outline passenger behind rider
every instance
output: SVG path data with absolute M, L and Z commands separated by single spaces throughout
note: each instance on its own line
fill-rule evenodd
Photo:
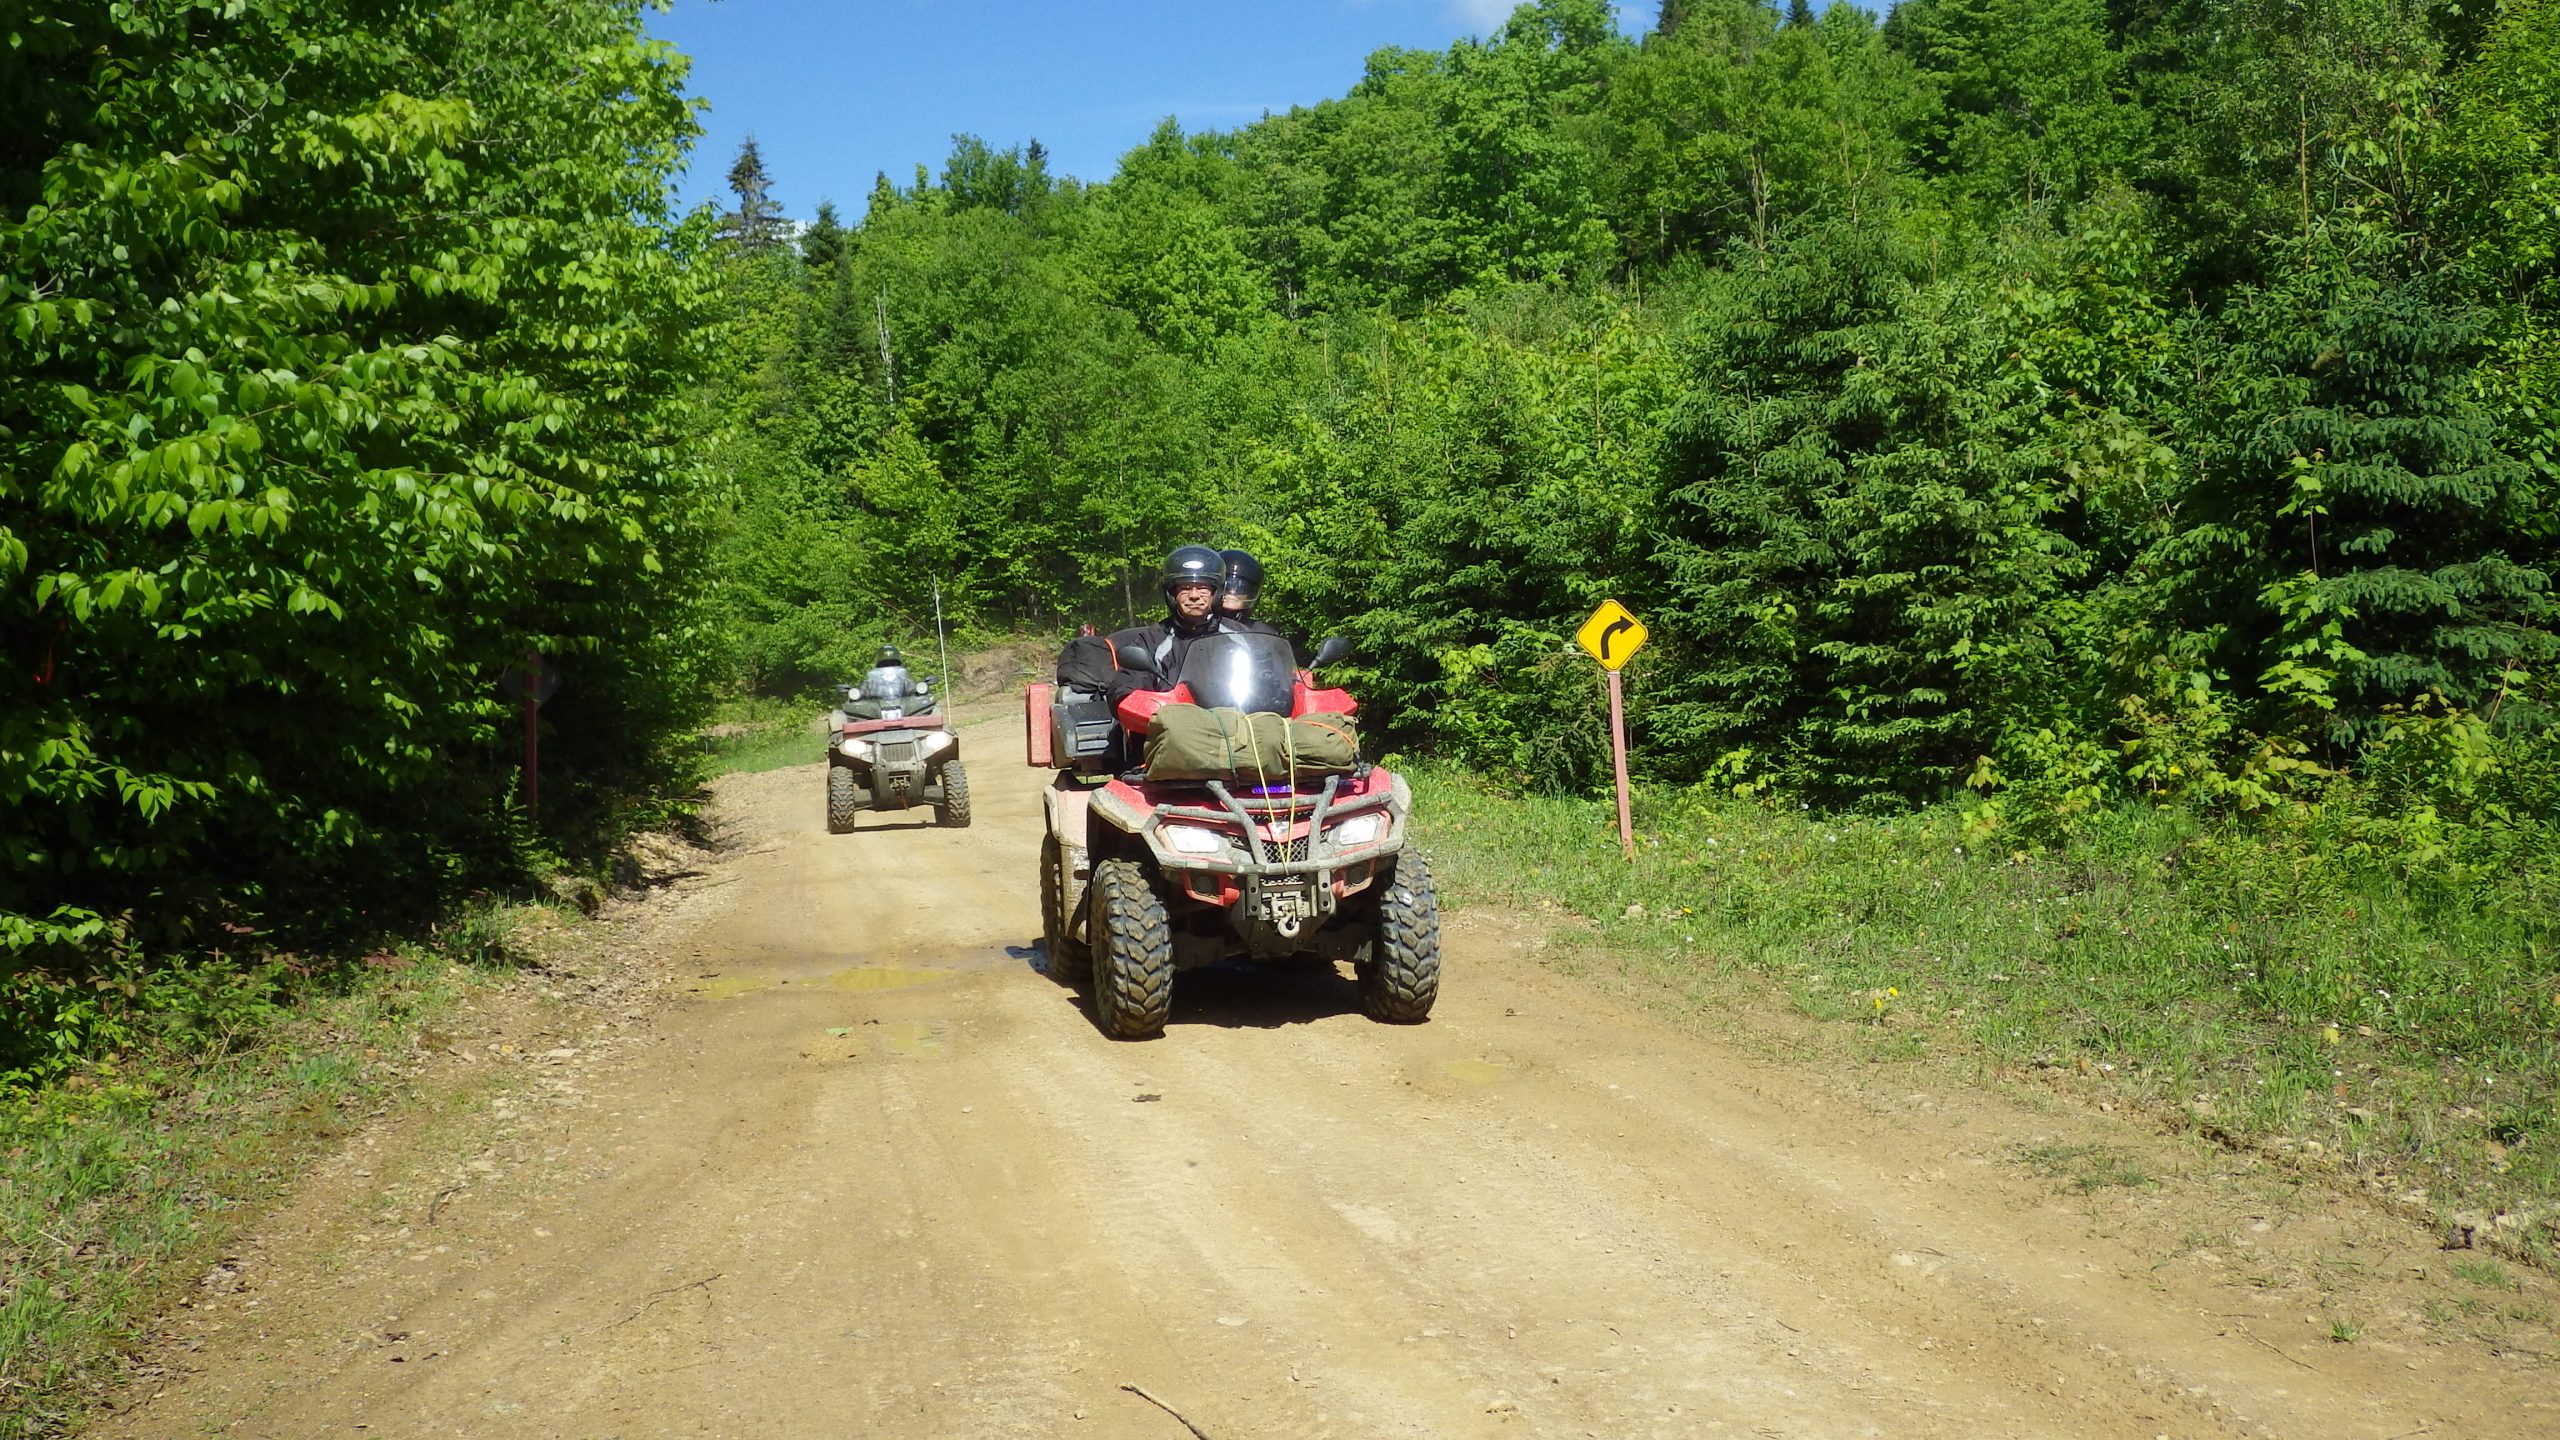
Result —
M 1111 686 L 1110 698 L 1114 705 L 1133 692 L 1171 688 L 1192 642 L 1212 634 L 1245 632 L 1248 627 L 1219 613 L 1219 596 L 1227 581 L 1227 562 L 1218 550 L 1198 545 L 1184 545 L 1169 553 L 1160 572 L 1160 589 L 1167 606 L 1165 619 L 1115 632 L 1109 637 L 1115 652 L 1134 649 L 1152 660 L 1152 669 L 1138 669 L 1123 660 Z
M 1224 580 L 1219 593 L 1219 611 L 1221 618 L 1237 629 L 1250 633 L 1280 635 L 1276 628 L 1252 618 L 1264 577 L 1263 567 L 1253 555 L 1239 549 L 1228 549 L 1220 552 L 1225 564 Z

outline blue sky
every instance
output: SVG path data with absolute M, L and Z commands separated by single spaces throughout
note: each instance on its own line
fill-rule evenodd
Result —
M 954 132 L 976 133 L 1001 150 L 1036 137 L 1051 151 L 1053 171 L 1099 181 L 1169 113 L 1191 130 L 1234 128 L 1264 113 L 1339 95 L 1356 81 L 1368 53 L 1387 44 L 1432 49 L 1500 27 L 1510 0 L 807 0 L 676 0 L 671 11 L 650 17 L 650 29 L 694 58 L 690 88 L 712 106 L 682 190 L 685 200 L 728 200 L 724 178 L 743 136 L 755 135 L 786 215 L 804 220 L 824 197 L 857 219 L 877 171 L 905 184 L 919 162 L 939 171 Z M 1651 25 L 1658 0 L 1621 0 L 1621 23 L 1632 31 Z

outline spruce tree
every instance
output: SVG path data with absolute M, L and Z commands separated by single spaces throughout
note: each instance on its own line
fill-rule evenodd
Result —
M 845 253 L 845 234 L 832 201 L 822 200 L 817 207 L 814 219 L 799 240 L 802 257 L 812 271 L 822 276 L 831 274 Z
M 728 175 L 729 186 L 738 197 L 738 209 L 725 218 L 724 233 L 744 250 L 767 251 L 782 242 L 782 220 L 779 204 L 770 197 L 771 180 L 753 135 L 746 137 Z

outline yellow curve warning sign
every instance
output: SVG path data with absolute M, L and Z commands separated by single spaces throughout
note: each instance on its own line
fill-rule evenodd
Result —
M 1620 670 L 1649 639 L 1647 628 L 1618 601 L 1611 599 L 1603 602 L 1576 633 L 1576 642 L 1610 671 Z

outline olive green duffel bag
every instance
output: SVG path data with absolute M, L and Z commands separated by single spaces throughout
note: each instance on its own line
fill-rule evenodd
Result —
M 1298 718 L 1176 703 L 1160 707 L 1153 716 L 1145 746 L 1145 769 L 1150 780 L 1215 780 L 1257 784 L 1275 784 L 1350 772 L 1358 763 L 1356 730 L 1350 715 L 1323 713 Z

